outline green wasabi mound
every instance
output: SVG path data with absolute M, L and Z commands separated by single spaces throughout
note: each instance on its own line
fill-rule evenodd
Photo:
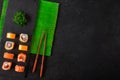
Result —
M 20 26 L 24 26 L 27 22 L 26 14 L 22 11 L 18 11 L 14 14 L 13 18 L 13 22 L 19 25 Z

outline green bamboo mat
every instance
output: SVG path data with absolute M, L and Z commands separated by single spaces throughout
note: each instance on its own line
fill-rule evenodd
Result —
M 4 0 L 3 3 L 2 11 L 0 19 L 0 39 L 2 36 L 2 32 L 4 24 L 6 12 L 8 3 L 8 0 Z
M 48 34 L 47 40 L 46 53 L 45 55 L 48 56 L 52 55 L 51 54 L 52 47 L 54 36 L 55 29 L 56 25 L 57 17 L 58 13 L 59 3 L 50 2 L 46 1 L 41 1 L 40 4 L 38 11 L 37 21 L 36 22 L 36 26 L 33 34 L 31 47 L 30 52 L 34 54 L 38 53 L 37 52 L 37 48 L 39 43 L 40 36 L 41 38 L 42 31 L 46 31 Z M 43 50 L 43 44 L 41 50 L 40 54 L 42 54 Z

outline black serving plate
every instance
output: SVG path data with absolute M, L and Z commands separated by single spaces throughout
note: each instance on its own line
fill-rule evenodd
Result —
M 27 54 L 27 61 L 24 65 L 24 63 L 18 63 L 17 61 L 17 57 L 18 53 L 22 52 L 24 51 L 20 51 L 18 50 L 18 46 L 19 44 L 28 45 L 30 50 L 30 47 L 31 39 L 35 24 L 36 20 L 36 17 L 38 5 L 38 0 L 9 0 L 8 7 L 6 15 L 5 22 L 3 30 L 2 38 L 0 48 L 1 46 L 0 55 L 0 67 L 2 67 L 3 62 L 7 60 L 3 58 L 3 57 L 4 52 L 11 52 L 15 54 L 15 58 L 11 61 L 13 62 L 12 69 L 9 71 L 5 71 L 1 69 L 3 68 L 0 68 L 0 74 L 2 75 L 6 75 L 12 77 L 23 77 L 25 76 L 25 72 L 23 73 L 19 73 L 15 72 L 15 65 L 17 64 L 26 66 L 26 71 L 29 67 L 28 68 L 29 52 L 30 54 L 29 50 L 27 52 L 23 52 Z M 13 16 L 15 13 L 16 12 L 20 10 L 23 11 L 27 14 L 28 22 L 25 26 L 21 27 L 13 22 Z M 13 50 L 9 51 L 5 50 L 4 47 L 6 41 L 14 41 L 15 43 L 15 48 Z M 29 35 L 29 41 L 26 43 L 22 43 L 19 41 L 19 37 L 20 33 L 25 33 Z M 17 34 L 17 36 L 15 40 L 11 40 L 6 38 L 6 34 L 9 32 L 12 32 L 16 34 Z M 7 61 L 9 61 L 8 59 Z
M 2 8 L 3 0 L 0 0 L 0 15 L 1 17 Z

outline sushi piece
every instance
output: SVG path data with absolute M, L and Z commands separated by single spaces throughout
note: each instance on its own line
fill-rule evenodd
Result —
M 14 58 L 14 54 L 6 52 L 5 52 L 3 57 L 7 59 L 13 59 Z
M 20 36 L 19 40 L 24 43 L 28 42 L 28 35 L 23 33 L 21 33 Z
M 6 38 L 13 39 L 15 39 L 16 35 L 15 33 L 7 33 Z
M 20 62 L 26 62 L 26 54 L 22 53 L 18 54 L 18 56 L 17 61 Z
M 16 65 L 15 67 L 15 71 L 18 72 L 24 72 L 25 68 L 24 66 Z
M 24 51 L 28 51 L 28 46 L 26 45 L 19 45 L 19 48 L 17 49 Z
M 5 49 L 7 50 L 11 50 L 15 47 L 14 46 L 15 43 L 11 41 L 6 41 L 5 45 Z
M 9 62 L 5 61 L 4 63 L 3 61 L 2 69 L 5 70 L 10 70 L 12 65 L 12 62 Z

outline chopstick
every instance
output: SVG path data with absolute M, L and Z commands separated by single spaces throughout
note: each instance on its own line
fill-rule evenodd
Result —
M 44 62 L 46 50 L 46 45 L 47 33 L 45 34 L 44 43 L 44 50 L 43 51 L 41 64 L 40 71 L 40 78 L 42 78 L 44 65 Z
M 43 37 L 44 39 L 45 32 L 42 32 L 42 36 L 40 37 L 39 46 L 38 44 L 38 49 L 34 63 L 32 71 L 32 73 L 34 73 L 36 69 L 36 67 L 38 60 L 39 55 L 42 43 Z

